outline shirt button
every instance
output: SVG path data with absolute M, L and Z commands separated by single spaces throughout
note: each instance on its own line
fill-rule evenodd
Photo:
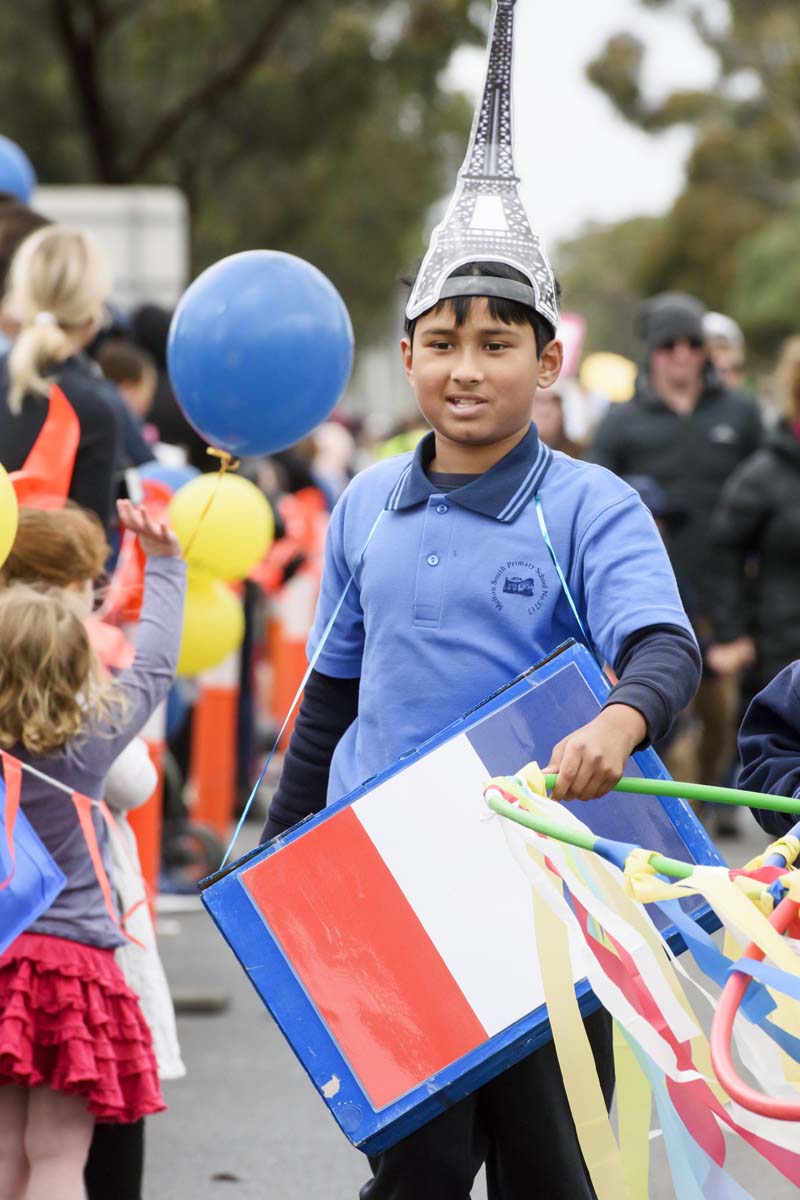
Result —
M 448 512 L 448 506 L 445 504 L 439 504 L 436 509 L 437 514 L 444 514 Z
M 427 557 L 427 562 L 429 566 L 434 567 L 439 564 L 440 560 L 438 555 L 432 554 Z

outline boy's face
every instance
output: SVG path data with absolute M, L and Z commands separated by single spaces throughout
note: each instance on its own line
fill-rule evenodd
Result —
M 404 366 L 421 411 L 441 439 L 463 447 L 492 445 L 528 431 L 537 387 L 547 387 L 557 379 L 562 363 L 561 342 L 551 341 L 538 359 L 534 329 L 529 325 L 504 324 L 492 318 L 486 298 L 473 298 L 466 322 L 458 328 L 452 306 L 447 303 L 417 319 L 412 346 L 407 336 L 402 342 Z

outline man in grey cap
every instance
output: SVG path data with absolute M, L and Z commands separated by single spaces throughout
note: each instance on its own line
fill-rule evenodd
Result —
M 586 456 L 621 476 L 646 475 L 657 481 L 670 504 L 684 512 L 687 518 L 672 536 L 669 549 L 677 577 L 691 598 L 700 648 L 713 645 L 714 636 L 709 617 L 713 569 L 709 539 L 710 519 L 724 483 L 735 468 L 761 445 L 763 430 L 758 406 L 750 395 L 728 389 L 715 371 L 708 354 L 703 322 L 707 311 L 697 299 L 681 292 L 659 294 L 641 305 L 636 326 L 646 352 L 632 401 L 610 407 Z M 681 769 L 708 783 L 718 782 L 732 759 L 738 710 L 738 676 L 717 674 L 707 668 L 695 703 L 701 729 L 694 767 Z

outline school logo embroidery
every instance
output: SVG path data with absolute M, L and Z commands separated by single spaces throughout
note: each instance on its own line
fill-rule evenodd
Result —
M 509 605 L 516 611 L 522 601 L 528 600 L 527 613 L 533 615 L 540 611 L 549 596 L 549 590 L 544 573 L 540 567 L 531 562 L 523 560 L 510 560 L 498 569 L 491 581 L 491 595 L 492 603 L 498 612 L 502 612 Z
M 525 579 L 508 577 L 504 580 L 503 587 L 504 594 L 515 594 L 533 597 L 535 590 L 533 578 Z

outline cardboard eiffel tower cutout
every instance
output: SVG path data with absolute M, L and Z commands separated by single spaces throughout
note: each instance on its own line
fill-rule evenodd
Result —
M 444 299 L 445 282 L 456 268 L 471 261 L 500 261 L 520 271 L 530 282 L 534 309 L 557 330 L 559 315 L 554 275 L 541 239 L 533 230 L 519 192 L 520 180 L 515 171 L 513 106 L 514 12 L 518 0 L 495 0 L 490 36 L 488 66 L 481 104 L 475 115 L 468 151 L 455 190 L 443 222 L 435 229 L 407 307 L 407 317 L 412 320 Z

